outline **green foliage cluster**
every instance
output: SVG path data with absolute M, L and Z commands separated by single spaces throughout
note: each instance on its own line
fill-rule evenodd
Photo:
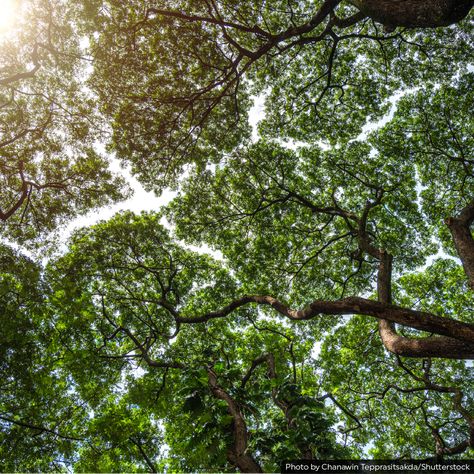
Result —
M 15 33 L 0 38 L 0 315 L 0 467 L 1 471 L 128 472 L 277 472 L 282 459 L 470 458 L 474 436 L 473 316 L 474 244 L 470 227 L 474 219 L 473 23 L 469 17 L 440 28 L 411 28 L 380 23 L 364 15 L 364 1 L 248 0 L 172 0 L 143 2 L 136 0 L 26 0 Z M 127 198 L 131 192 L 124 178 L 110 170 L 111 159 L 121 160 L 149 191 L 175 190 L 177 196 L 164 208 L 141 214 L 124 211 L 107 220 L 75 231 L 65 248 L 57 248 L 56 234 L 74 217 Z M 249 121 L 255 99 L 264 100 L 264 114 L 253 134 Z

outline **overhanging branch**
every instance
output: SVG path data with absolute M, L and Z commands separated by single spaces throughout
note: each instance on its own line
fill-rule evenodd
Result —
M 260 305 L 270 306 L 279 313 L 293 320 L 309 320 L 323 314 L 328 315 L 342 315 L 359 314 L 387 320 L 408 327 L 456 339 L 463 343 L 465 349 L 471 351 L 469 355 L 474 357 L 474 325 L 459 321 L 434 315 L 430 313 L 415 310 L 358 297 L 349 297 L 334 301 L 320 300 L 314 301 L 304 308 L 299 310 L 293 309 L 272 296 L 264 295 L 248 295 L 237 299 L 228 305 L 219 310 L 207 313 L 201 316 L 191 317 L 177 316 L 176 321 L 183 324 L 190 324 L 203 323 L 214 319 L 226 317 L 239 308 L 252 303 Z

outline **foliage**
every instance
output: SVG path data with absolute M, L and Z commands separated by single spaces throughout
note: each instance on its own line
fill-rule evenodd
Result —
M 0 38 L 1 57 L 0 96 L 0 164 L 1 194 L 0 219 L 2 223 L 2 236 L 20 243 L 30 245 L 65 222 L 99 205 L 106 205 L 124 197 L 129 192 L 122 177 L 112 175 L 109 169 L 109 160 L 99 152 L 96 143 L 105 136 L 108 127 L 97 117 L 95 101 L 84 85 L 86 73 L 81 57 L 80 37 L 75 32 L 74 10 L 67 2 L 34 0 L 23 6 L 24 15 L 15 30 Z
M 388 1 L 351 1 L 205 1 L 25 0 L 22 19 L 10 34 L 0 38 L 0 159 L 2 240 L 0 252 L 0 460 L 4 471 L 151 472 L 276 472 L 283 459 L 414 458 L 470 458 L 474 439 L 473 390 L 474 327 L 472 318 L 474 278 L 473 121 L 473 43 L 468 1 L 448 16 L 417 18 L 408 5 L 435 7 L 441 2 L 405 2 L 396 19 Z M 124 179 L 108 169 L 112 158 L 120 159 L 148 190 L 175 189 L 176 196 L 167 207 L 147 213 L 120 212 L 111 219 L 75 231 L 64 250 L 55 248 L 51 234 L 78 215 L 125 198 L 130 192 Z M 250 125 L 255 99 L 266 102 L 256 131 Z M 36 249 L 36 256 L 27 257 L 21 245 Z

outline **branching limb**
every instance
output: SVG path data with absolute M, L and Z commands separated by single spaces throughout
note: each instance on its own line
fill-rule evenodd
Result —
M 186 317 L 180 316 L 175 319 L 182 324 L 193 324 L 206 322 L 218 318 L 226 317 L 234 311 L 243 306 L 254 303 L 260 305 L 270 306 L 279 313 L 293 320 L 308 320 L 323 314 L 329 315 L 360 314 L 386 320 L 419 330 L 430 332 L 458 340 L 453 342 L 453 347 L 456 346 L 463 358 L 474 358 L 474 325 L 451 319 L 437 316 L 430 313 L 415 310 L 358 297 L 349 297 L 334 301 L 318 300 L 314 301 L 304 308 L 299 310 L 292 309 L 274 297 L 265 295 L 248 295 L 237 299 L 222 309 L 194 317 Z M 438 357 L 445 357 L 445 354 L 439 354 Z M 443 338 L 442 342 L 449 342 Z
M 145 451 L 142 442 L 138 439 L 133 438 L 135 437 L 131 437 L 130 440 L 138 449 L 148 467 L 149 467 L 151 473 L 155 473 L 159 471 L 153 462 L 149 457 Z
M 233 446 L 229 449 L 227 454 L 228 460 L 242 472 L 250 472 L 255 473 L 262 472 L 261 468 L 249 453 L 247 453 L 248 445 L 248 433 L 246 424 L 238 403 L 223 388 L 219 386 L 216 374 L 211 367 L 207 369 L 208 381 L 211 391 L 215 397 L 224 401 L 227 405 L 229 413 L 233 419 Z
M 178 362 L 169 362 L 159 361 L 151 358 L 148 350 L 129 329 L 122 327 L 119 329 L 125 334 L 132 340 L 144 361 L 151 367 L 165 368 L 186 369 L 185 365 Z
M 474 221 L 474 199 L 455 217 L 450 217 L 445 221 L 450 231 L 457 251 L 460 258 L 471 288 L 474 289 L 474 240 L 471 232 L 470 227 Z
M 398 356 L 397 360 L 399 365 L 410 377 L 424 384 L 421 388 L 434 391 L 441 393 L 452 393 L 452 399 L 453 409 L 458 412 L 467 423 L 469 428 L 470 433 L 467 447 L 474 447 L 474 417 L 465 407 L 462 403 L 465 394 L 457 387 L 441 385 L 433 382 L 430 377 L 431 362 L 427 361 L 424 365 L 424 374 L 422 377 L 418 376 L 404 364 L 402 360 Z
M 7 86 L 14 83 L 24 79 L 29 79 L 35 76 L 36 72 L 40 69 L 40 65 L 38 56 L 38 52 L 39 44 L 35 44 L 33 51 L 32 58 L 33 67 L 29 70 L 24 72 L 11 75 L 0 79 L 0 86 Z
M 40 433 L 48 433 L 53 435 L 59 438 L 68 440 L 81 441 L 84 439 L 80 438 L 63 434 L 48 428 L 23 421 L 14 419 L 14 418 L 2 415 L 0 415 L 0 420 L 26 428 L 32 430 L 36 431 Z
M 342 432 L 345 434 L 349 433 L 351 431 L 362 428 L 362 425 L 358 417 L 355 416 L 352 412 L 339 402 L 337 400 L 330 392 L 316 399 L 319 401 L 323 401 L 329 399 L 344 413 L 356 423 L 356 425 L 352 427 L 346 429 Z

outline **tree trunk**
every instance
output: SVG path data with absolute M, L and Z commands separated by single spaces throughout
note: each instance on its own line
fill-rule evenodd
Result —
M 474 221 L 474 199 L 456 216 L 451 217 L 446 220 L 446 223 L 450 230 L 457 251 L 463 265 L 464 270 L 468 279 L 470 287 L 474 290 L 474 240 L 471 233 L 470 227 Z
M 410 28 L 431 28 L 447 26 L 458 22 L 465 18 L 474 5 L 474 0 L 350 0 L 350 3 L 357 7 L 361 12 L 375 21 L 384 25 L 387 29 L 391 30 L 398 26 Z
M 262 469 L 259 465 L 247 451 L 248 445 L 248 438 L 247 427 L 242 413 L 238 404 L 223 388 L 218 385 L 217 375 L 210 367 L 207 372 L 210 389 L 215 397 L 226 402 L 229 413 L 233 419 L 232 427 L 233 435 L 233 445 L 228 448 L 227 455 L 227 460 L 242 472 L 247 473 L 261 473 Z

